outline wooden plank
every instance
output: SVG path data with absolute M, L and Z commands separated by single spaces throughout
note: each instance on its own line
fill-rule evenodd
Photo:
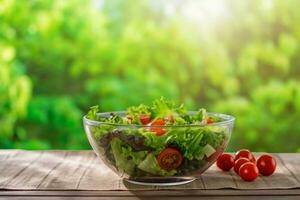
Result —
M 80 181 L 80 183 L 76 185 L 76 189 L 83 190 L 90 188 L 101 190 L 104 190 L 108 188 L 119 188 L 119 177 L 112 171 L 107 167 L 104 164 L 99 158 L 95 158 L 94 161 L 87 166 L 87 168 L 84 173 L 85 173 L 84 176 L 81 176 Z M 95 157 L 94 153 L 92 157 Z
M 214 197 L 209 197 L 203 196 L 205 197 L 164 197 L 164 199 L 169 200 L 169 199 L 182 200 L 188 199 L 189 200 L 197 200 L 201 199 L 210 200 L 255 200 L 263 198 L 259 196 L 254 196 L 240 197 L 236 196 Z M 39 196 L 41 197 L 6 197 L 0 198 L 0 200 L 38 200 L 42 199 L 59 200 L 80 200 L 83 198 L 81 197 L 45 197 Z M 159 197 L 140 197 L 136 196 L 138 197 L 84 197 L 84 199 L 91 200 L 107 200 L 108 198 L 112 200 L 160 200 L 163 198 Z M 282 200 L 283 198 L 283 197 L 275 196 L 266 196 L 268 197 L 263 197 L 264 200 Z M 288 197 L 284 197 L 285 200 L 299 200 L 299 196 L 286 196 Z
M 6 162 L 11 158 L 13 157 L 18 153 L 20 152 L 17 150 L 1 150 L 0 153 L 0 162 Z
M 233 171 L 229 173 L 223 173 L 214 165 L 208 170 L 197 180 L 191 183 L 185 185 L 169 187 L 144 186 L 140 186 L 128 183 L 120 178 L 104 164 L 101 160 L 96 157 L 92 151 L 16 151 L 0 150 L 0 155 L 4 162 L 0 162 L 0 188 L 5 189 L 23 189 L 68 190 L 72 189 L 77 190 L 166 190 L 174 190 L 179 189 L 183 190 L 200 189 L 206 189 L 210 190 L 224 188 L 251 189 L 249 190 L 260 189 L 289 188 L 300 188 L 300 183 L 298 179 L 300 172 L 299 164 L 300 160 L 300 154 L 280 154 L 277 159 L 278 167 L 276 173 L 269 177 L 264 177 L 260 176 L 255 182 L 243 182 Z M 68 156 L 64 157 L 67 152 Z
M 76 189 L 77 185 L 83 174 L 85 170 L 85 168 L 89 166 L 89 162 L 94 158 L 94 156 L 93 152 L 76 152 L 72 151 L 74 152 L 67 152 L 67 154 L 64 158 L 60 165 L 51 171 L 43 181 L 43 182 L 39 184 L 38 188 L 41 189 L 53 189 L 57 188 L 62 189 Z
M 77 190 L 80 186 L 82 179 L 84 179 L 85 176 L 87 172 L 90 168 L 95 162 L 98 158 L 97 157 L 96 155 L 93 155 L 85 168 L 82 173 L 79 179 L 78 180 L 77 185 L 76 183 L 76 188 Z
M 0 165 L 1 178 L 0 181 L 0 188 L 7 188 L 6 186 L 14 179 L 16 178 L 33 163 L 37 161 L 40 157 L 42 153 L 40 152 L 32 152 L 22 151 L 24 152 L 20 152 L 17 156 L 17 154 L 8 161 L 6 162 L 1 162 L 4 163 Z M 16 157 L 17 157 L 18 156 L 18 159 L 12 159 Z M 23 156 L 19 156 L 20 154 Z
M 220 190 L 161 190 L 153 192 L 154 191 L 80 191 L 76 190 L 66 191 L 37 191 L 33 190 L 29 191 L 25 190 L 21 191 L 20 190 L 16 191 L 0 191 L 0 197 L 3 196 L 96 196 L 100 197 L 107 196 L 127 196 L 156 197 L 154 196 L 162 197 L 160 196 L 167 197 L 174 197 L 203 196 L 300 196 L 300 189 L 293 189 L 271 190 L 243 190 L 225 189 Z
M 10 183 L 6 185 L 6 187 L 12 189 L 17 188 L 32 189 L 36 189 L 51 172 L 54 168 L 55 168 L 63 161 L 66 154 L 66 152 L 48 152 L 42 154 L 38 161 L 29 166 L 16 178 L 10 181 Z
M 300 185 L 300 159 L 298 155 L 299 154 L 278 154 L 277 157 L 283 165 L 295 179 Z
M 218 188 L 226 186 L 226 188 L 235 188 L 236 186 L 236 185 L 235 181 L 234 181 L 231 173 L 225 173 L 219 170 L 216 166 L 217 165 L 214 165 L 210 167 L 210 169 L 203 173 L 201 176 L 205 185 L 205 189 L 218 189 Z

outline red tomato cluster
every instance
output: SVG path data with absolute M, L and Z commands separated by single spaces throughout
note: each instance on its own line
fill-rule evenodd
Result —
M 217 167 L 224 171 L 228 171 L 232 168 L 234 168 L 234 170 L 243 180 L 248 181 L 252 181 L 256 179 L 259 173 L 264 176 L 269 176 L 273 174 L 276 168 L 276 161 L 271 155 L 267 154 L 265 154 L 259 157 L 257 161 L 256 160 L 254 156 L 250 151 L 246 149 L 241 149 L 243 150 L 239 150 L 233 157 L 231 154 L 225 153 L 218 157 L 217 162 Z

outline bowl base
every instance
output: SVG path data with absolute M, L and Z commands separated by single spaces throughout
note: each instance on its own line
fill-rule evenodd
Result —
M 139 185 L 162 186 L 172 186 L 186 184 L 191 182 L 195 180 L 197 178 L 191 177 L 146 177 L 142 178 L 124 178 L 124 180 L 130 183 Z

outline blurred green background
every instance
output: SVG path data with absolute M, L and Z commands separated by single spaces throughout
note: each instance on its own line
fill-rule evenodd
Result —
M 124 110 L 127 106 L 150 102 L 154 99 L 164 96 L 177 102 L 184 102 L 190 110 L 205 107 L 214 112 L 223 112 L 237 116 L 236 126 L 228 150 L 232 151 L 241 148 L 248 148 L 254 151 L 285 152 L 300 152 L 300 16 L 300 0 L 254 0 L 248 1 L 226 0 L 168 0 L 164 1 L 154 0 L 75 0 L 69 1 L 53 0 L 0 0 L 0 148 L 49 149 L 85 149 L 89 148 L 82 126 L 81 118 L 91 105 L 99 104 L 103 111 Z

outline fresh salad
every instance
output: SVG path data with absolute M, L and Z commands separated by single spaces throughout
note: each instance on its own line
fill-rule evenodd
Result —
M 200 109 L 195 112 L 188 112 L 182 104 L 178 106 L 163 98 L 155 100 L 151 105 L 142 105 L 129 107 L 126 112 L 107 113 L 101 114 L 98 106 L 92 106 L 86 117 L 87 119 L 100 122 L 96 125 L 90 125 L 90 130 L 93 140 L 96 144 L 98 153 L 106 157 L 104 158 L 120 172 L 128 174 L 132 177 L 151 176 L 180 176 L 189 174 L 197 171 L 205 166 L 219 155 L 228 141 L 228 128 L 225 126 L 214 125 L 215 123 L 225 120 L 220 117 L 208 114 L 205 109 Z

